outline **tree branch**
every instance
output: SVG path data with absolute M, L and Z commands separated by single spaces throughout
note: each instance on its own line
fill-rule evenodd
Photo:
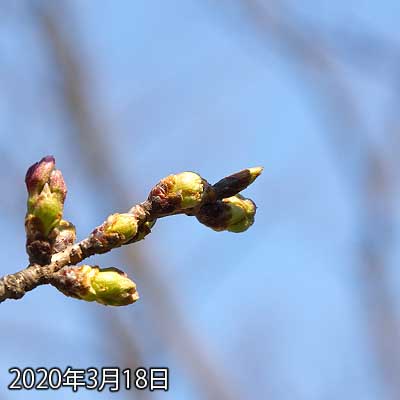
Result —
M 91 234 L 79 243 L 71 245 L 52 255 L 50 263 L 44 266 L 36 263 L 30 265 L 25 269 L 14 274 L 7 275 L 0 279 L 0 302 L 10 299 L 20 299 L 29 291 L 40 285 L 51 283 L 62 291 L 64 291 L 59 280 L 55 281 L 61 275 L 54 275 L 64 267 L 74 265 L 95 254 L 103 254 L 123 245 L 133 243 L 141 240 L 150 233 L 153 225 L 158 218 L 179 214 L 194 216 L 203 224 L 217 231 L 228 230 L 232 232 L 241 232 L 248 229 L 253 224 L 256 208 L 253 202 L 237 194 L 251 184 L 262 173 L 262 168 L 258 167 L 244 170 L 222 179 L 213 186 L 197 174 L 188 172 L 169 176 L 161 180 L 151 191 L 147 200 L 131 208 L 128 213 L 110 215 L 103 224 L 95 228 Z M 32 174 L 32 167 L 28 170 L 27 179 L 28 191 L 32 191 L 31 186 L 37 184 L 37 171 L 43 168 L 49 158 L 44 158 L 41 163 L 36 163 L 33 167 L 37 169 Z M 40 195 L 33 198 L 36 202 L 44 201 Z M 29 213 L 26 220 L 31 221 Z

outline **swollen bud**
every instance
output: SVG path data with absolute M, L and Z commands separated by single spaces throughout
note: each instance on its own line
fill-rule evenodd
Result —
M 29 241 L 33 239 L 32 233 L 36 237 L 39 235 L 46 237 L 50 232 L 60 221 L 62 217 L 64 203 L 67 191 L 66 185 L 60 171 L 54 169 L 55 165 L 54 157 L 48 156 L 43 158 L 40 162 L 34 164 L 28 169 L 25 180 L 28 191 L 27 212 L 26 220 L 27 232 Z M 37 230 L 34 232 L 33 226 Z
M 158 216 L 167 215 L 179 211 L 198 206 L 204 202 L 206 197 L 210 195 L 210 190 L 211 186 L 197 174 L 192 172 L 185 172 L 173 175 L 170 175 L 159 182 L 151 191 L 148 200 L 151 202 L 152 210 Z
M 132 239 L 137 233 L 138 229 L 138 221 L 136 215 L 129 213 L 117 213 L 109 216 L 103 225 L 105 234 L 118 234 L 121 238 L 121 243 L 125 243 Z
M 51 281 L 52 285 L 68 296 L 87 301 L 95 301 L 101 304 L 113 306 L 122 306 L 134 303 L 139 299 L 135 283 L 127 277 L 125 273 L 115 268 L 111 268 L 101 269 L 87 265 L 83 265 L 78 267 L 71 266 L 65 267 L 55 274 Z
M 51 230 L 53 228 L 59 223 L 62 217 L 63 209 L 63 202 L 61 202 L 58 194 L 52 193 L 48 184 L 46 182 L 43 189 L 39 195 L 35 195 L 34 199 L 30 198 L 28 200 L 28 215 L 31 215 L 35 217 L 40 221 L 41 229 L 41 233 L 45 236 L 47 236 Z
M 254 219 L 256 211 L 256 207 L 255 203 L 251 199 L 247 199 L 240 195 L 236 195 L 222 200 L 225 204 L 229 206 L 231 211 L 231 216 L 228 223 L 227 229 L 228 231 L 238 233 L 246 231 L 254 222 Z
M 204 190 L 204 182 L 202 178 L 197 174 L 192 172 L 184 172 L 179 174 L 173 175 L 174 182 L 172 188 L 173 193 L 178 194 L 181 198 L 180 208 L 183 209 L 195 207 L 201 203 Z
M 228 198 L 204 205 L 200 209 L 196 215 L 197 219 L 203 224 L 211 228 L 216 231 L 222 231 L 226 230 L 232 232 L 238 233 L 246 231 L 254 222 L 256 207 L 253 201 L 240 195 L 236 195 Z

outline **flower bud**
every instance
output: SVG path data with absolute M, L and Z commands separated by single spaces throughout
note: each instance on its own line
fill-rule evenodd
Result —
M 204 190 L 204 182 L 202 178 L 197 174 L 192 172 L 183 172 L 174 176 L 173 192 L 181 196 L 181 209 L 191 208 L 196 206 L 201 203 Z
M 151 191 L 148 199 L 151 203 L 153 212 L 159 216 L 167 215 L 182 210 L 195 207 L 201 204 L 210 193 L 210 185 L 196 173 L 190 172 L 185 172 L 173 175 L 170 175 L 159 182 Z
M 55 160 L 53 156 L 46 156 L 36 163 L 31 166 L 28 170 L 26 174 L 25 180 L 29 195 L 39 194 L 42 190 L 46 182 L 48 182 L 51 173 L 54 168 L 55 164 Z
M 134 214 L 128 213 L 117 213 L 109 216 L 103 225 L 105 234 L 118 234 L 121 238 L 121 243 L 127 242 L 133 238 L 136 234 L 138 229 L 138 223 L 137 218 Z
M 34 201 L 28 201 L 28 214 L 32 215 L 41 221 L 42 231 L 41 233 L 45 236 L 47 236 L 52 228 L 59 223 L 62 217 L 63 209 L 63 204 L 64 203 L 60 202 L 59 195 L 51 192 L 49 185 L 46 183 L 43 189 L 38 196 L 34 196 Z
M 222 200 L 225 204 L 229 205 L 231 212 L 231 217 L 228 224 L 227 229 L 228 231 L 238 233 L 246 231 L 254 222 L 255 212 L 256 214 L 256 207 L 255 203 L 251 199 L 247 199 L 240 195 L 236 195 Z
M 232 232 L 238 233 L 243 232 L 249 228 L 253 224 L 256 211 L 256 207 L 253 201 L 240 195 L 236 195 L 228 198 L 204 205 L 200 209 L 196 216 L 199 221 L 200 222 L 216 231 L 222 231 L 226 230 Z
M 28 211 L 26 219 L 28 242 L 34 237 L 40 236 L 46 237 L 50 232 L 60 221 L 62 217 L 64 201 L 66 196 L 67 190 L 63 177 L 60 171 L 54 169 L 55 165 L 54 157 L 47 156 L 37 163 L 33 165 L 28 169 L 25 180 L 28 191 L 28 198 L 27 205 Z M 32 231 L 34 226 L 37 232 Z M 32 224 L 33 217 L 36 221 Z
M 59 198 L 59 200 L 63 203 L 65 200 L 67 192 L 67 188 L 61 172 L 60 170 L 53 170 L 50 176 L 49 180 L 49 184 L 51 192 L 57 194 Z
M 113 306 L 122 306 L 134 303 L 139 299 L 135 283 L 127 277 L 125 273 L 115 268 L 111 268 L 101 269 L 87 265 L 83 265 L 78 267 L 72 266 L 65 267 L 53 276 L 51 283 L 66 295 L 75 298 L 87 301 L 95 301 L 101 304 Z
M 212 186 L 215 191 L 217 198 L 220 199 L 227 198 L 233 196 L 237 194 L 249 186 L 263 171 L 263 167 L 255 167 L 251 168 L 248 168 L 224 178 Z

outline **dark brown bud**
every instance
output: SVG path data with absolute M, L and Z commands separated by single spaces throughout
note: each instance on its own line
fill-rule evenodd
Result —
M 216 193 L 216 197 L 219 199 L 227 198 L 233 196 L 237 194 L 249 186 L 263 171 L 263 167 L 256 167 L 252 168 L 248 168 L 224 178 L 212 186 Z

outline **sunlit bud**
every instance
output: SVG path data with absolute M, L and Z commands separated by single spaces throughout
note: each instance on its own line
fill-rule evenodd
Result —
M 195 207 L 201 204 L 209 193 L 210 189 L 210 185 L 196 173 L 190 172 L 185 172 L 173 175 L 170 175 L 159 182 L 150 192 L 149 199 L 152 205 L 152 210 L 156 212 L 159 215 L 166 215 L 177 211 Z
M 254 219 L 256 211 L 256 207 L 255 203 L 251 199 L 247 199 L 240 195 L 236 195 L 222 200 L 224 203 L 229 205 L 232 213 L 227 229 L 229 231 L 233 232 L 238 233 L 242 232 L 246 230 L 254 223 Z
M 27 188 L 29 195 L 37 194 L 41 192 L 46 182 L 48 182 L 51 173 L 54 168 L 55 164 L 55 160 L 53 156 L 46 156 L 36 163 L 31 166 L 28 170 L 26 174 L 25 180 Z
M 201 203 L 204 190 L 204 182 L 202 178 L 197 174 L 192 172 L 184 172 L 173 176 L 175 181 L 172 188 L 173 192 L 181 196 L 181 203 L 180 205 L 182 209 L 191 208 L 196 206 Z
M 122 306 L 131 304 L 135 302 L 139 299 L 135 283 L 127 277 L 125 273 L 115 268 L 100 269 L 97 267 L 93 267 L 86 265 L 76 267 L 65 267 L 55 274 L 51 282 L 56 287 L 66 295 L 75 298 L 87 301 L 95 301 L 101 304 L 113 306 Z
M 136 234 L 138 229 L 138 223 L 137 218 L 134 214 L 128 213 L 117 213 L 109 216 L 103 225 L 105 234 L 118 234 L 121 238 L 121 243 L 127 242 L 133 238 Z
M 28 191 L 27 212 L 26 220 L 28 243 L 35 237 L 41 236 L 46 237 L 49 233 L 61 220 L 63 211 L 63 206 L 67 190 L 64 180 L 60 171 L 54 169 L 55 165 L 54 157 L 47 156 L 37 163 L 33 165 L 28 169 L 25 180 Z
M 196 216 L 199 221 L 205 225 L 217 231 L 222 231 L 226 230 L 232 232 L 239 233 L 245 231 L 253 224 L 256 211 L 256 207 L 253 201 L 240 195 L 236 195 L 219 201 L 202 206 Z
M 263 171 L 263 167 L 255 167 L 251 168 L 248 168 L 224 178 L 212 186 L 215 191 L 217 198 L 220 199 L 227 198 L 233 196 L 237 194 L 249 186 Z
M 34 201 L 28 201 L 28 214 L 32 215 L 41 221 L 42 232 L 41 233 L 45 236 L 47 236 L 52 228 L 59 223 L 62 217 L 63 209 L 63 203 L 60 199 L 58 194 L 52 193 L 48 184 L 46 182 L 43 188 L 39 195 L 34 196 Z

